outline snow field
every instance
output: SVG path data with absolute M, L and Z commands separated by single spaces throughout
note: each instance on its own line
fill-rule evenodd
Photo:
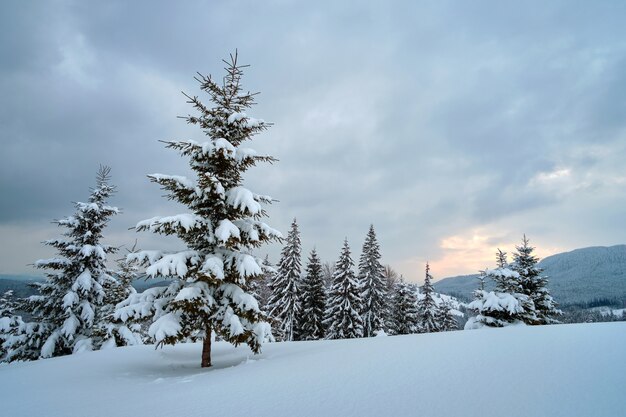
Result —
M 156 350 L 151 346 L 133 346 L 23 363 L 0 365 L 0 402 L 3 416 L 86 417 L 229 416 L 438 416 L 524 417 L 559 416 L 626 417 L 626 323 L 608 323 L 520 327 L 359 339 L 265 344 L 261 355 L 254 356 L 246 346 L 235 348 L 223 342 L 214 343 L 213 367 L 207 370 L 199 367 L 201 344 L 183 344 Z

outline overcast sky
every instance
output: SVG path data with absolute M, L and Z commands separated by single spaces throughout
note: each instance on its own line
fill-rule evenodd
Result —
M 111 202 L 124 210 L 107 229 L 107 242 L 118 245 L 138 243 L 144 249 L 177 248 L 178 242 L 127 230 L 141 219 L 185 211 L 162 198 L 163 191 L 146 179 L 146 173 L 188 174 L 186 161 L 157 141 L 169 139 L 203 139 L 201 132 L 176 118 L 191 111 L 180 91 L 199 95 L 195 72 L 222 77 L 222 59 L 238 48 L 241 62 L 251 64 L 244 77 L 244 88 L 261 92 L 251 115 L 275 124 L 251 143 L 252 148 L 275 155 L 281 162 L 247 172 L 246 186 L 281 201 L 270 208 L 269 224 L 286 233 L 293 217 L 300 223 L 305 256 L 315 245 L 325 261 L 334 261 L 346 236 L 357 260 L 369 223 L 373 223 L 380 239 L 384 261 L 413 281 L 422 280 L 424 263 L 429 260 L 436 278 L 473 272 L 493 264 L 495 247 L 510 251 L 526 232 L 541 256 L 585 246 L 626 244 L 626 1 L 568 1 L 298 2 L 210 1 L 162 5 L 157 2 L 75 1 L 5 2 L 0 19 L 0 273 L 37 274 L 28 263 L 54 254 L 39 242 L 60 232 L 50 221 L 73 213 L 72 201 L 86 201 L 98 164 L 109 164 L 118 191 Z M 267 249 L 273 262 L 277 260 L 279 244 Z

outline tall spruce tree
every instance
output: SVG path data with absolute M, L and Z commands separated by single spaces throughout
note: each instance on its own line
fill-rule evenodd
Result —
M 536 316 L 534 320 L 528 319 L 527 324 L 551 324 L 560 322 L 554 317 L 563 313 L 557 309 L 557 305 L 547 288 L 548 280 L 547 276 L 542 275 L 543 270 L 537 266 L 539 259 L 533 255 L 534 247 L 530 246 L 527 238 L 524 234 L 522 244 L 516 247 L 517 252 L 513 254 L 514 260 L 510 268 L 519 274 L 521 288 L 521 292 L 529 297 L 533 303 Z
M 364 327 L 364 336 L 369 337 L 374 336 L 375 332 L 384 328 L 384 319 L 386 315 L 387 302 L 387 285 L 384 274 L 384 268 L 380 262 L 380 248 L 378 243 L 373 225 L 370 225 L 363 247 L 359 263 L 359 273 L 358 277 L 362 291 L 361 295 L 363 302 L 363 308 L 362 315 Z
M 35 261 L 35 267 L 46 270 L 46 282 L 34 284 L 39 293 L 21 302 L 19 308 L 30 316 L 30 322 L 16 321 L 18 325 L 10 329 L 5 345 L 7 361 L 20 360 L 31 360 L 63 355 L 100 348 L 105 340 L 93 330 L 104 320 L 105 286 L 117 282 L 106 265 L 107 255 L 115 252 L 117 248 L 101 243 L 103 231 L 111 217 L 119 213 L 118 208 L 108 205 L 108 199 L 114 192 L 114 186 L 110 185 L 110 167 L 102 166 L 97 173 L 96 187 L 92 189 L 88 202 L 78 202 L 74 204 L 76 211 L 74 215 L 55 221 L 58 226 L 66 229 L 62 238 L 48 240 L 43 243 L 57 250 L 58 257 Z
M 137 223 L 136 230 L 176 236 L 186 244 L 186 249 L 178 252 L 144 251 L 132 256 L 147 264 L 146 273 L 151 277 L 164 277 L 173 279 L 168 286 L 157 289 L 152 288 L 125 301 L 115 314 L 122 319 L 150 316 L 153 321 L 148 332 L 158 345 L 175 343 L 193 338 L 203 339 L 201 367 L 211 366 L 211 347 L 212 331 L 232 344 L 246 343 L 255 353 L 260 351 L 262 344 L 271 334 L 270 327 L 255 298 L 246 291 L 250 281 L 262 275 L 261 260 L 252 255 L 251 251 L 270 241 L 280 239 L 281 234 L 261 221 L 266 214 L 262 206 L 273 201 L 271 197 L 253 193 L 243 186 L 243 173 L 258 163 L 276 161 L 273 157 L 260 155 L 242 144 L 267 128 L 268 124 L 245 113 L 254 103 L 254 93 L 244 92 L 241 83 L 243 65 L 239 65 L 236 52 L 225 64 L 226 75 L 220 84 L 210 77 L 200 75 L 196 78 L 202 91 L 208 94 L 212 106 L 204 105 L 197 96 L 186 96 L 198 114 L 185 117 L 187 122 L 200 128 L 208 138 L 204 143 L 191 140 L 165 142 L 167 148 L 175 150 L 188 159 L 196 180 L 176 175 L 151 174 L 147 177 L 168 192 L 168 198 L 187 206 L 188 212 L 172 216 L 156 217 Z
M 417 333 L 419 330 L 419 315 L 417 305 L 418 299 L 416 289 L 400 278 L 393 285 L 391 293 L 391 303 L 387 327 L 390 334 L 397 335 Z
M 425 271 L 425 277 L 424 284 L 421 288 L 421 296 L 418 302 L 418 308 L 420 332 L 428 333 L 439 331 L 438 314 L 437 310 L 438 310 L 434 295 L 435 293 L 434 288 L 432 285 L 432 276 L 430 273 L 430 267 L 427 261 Z
M 323 322 L 326 305 L 326 295 L 321 262 L 314 248 L 309 257 L 305 275 L 302 280 L 301 291 L 301 309 L 300 340 L 316 340 L 324 338 L 324 327 Z
M 280 340 L 289 341 L 298 340 L 299 335 L 299 331 L 298 327 L 300 315 L 300 290 L 299 288 L 301 276 L 301 244 L 300 235 L 296 219 L 294 219 L 284 247 L 283 247 L 277 271 L 269 285 L 271 294 L 268 305 L 268 311 L 270 316 L 276 324 L 275 334 Z
M 350 249 L 346 238 L 339 258 L 336 263 L 331 286 L 328 295 L 324 324 L 326 327 L 326 339 L 333 339 L 357 338 L 363 336 L 363 322 L 360 313 L 362 306 L 361 289 L 353 271 L 354 263 L 351 257 Z

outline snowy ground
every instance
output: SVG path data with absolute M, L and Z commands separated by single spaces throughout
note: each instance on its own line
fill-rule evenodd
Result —
M 262 356 L 252 356 L 247 348 L 217 343 L 214 350 L 214 367 L 209 370 L 199 368 L 200 344 L 190 344 L 156 350 L 151 346 L 131 347 L 44 360 L 0 366 L 0 415 L 15 417 L 26 416 L 103 417 L 126 416 L 141 417 L 252 416 L 414 416 L 435 417 L 458 416 L 505 417 L 578 416 L 613 417 L 626 416 L 626 322 L 602 323 L 496 329 L 338 341 L 279 343 L 266 345 Z

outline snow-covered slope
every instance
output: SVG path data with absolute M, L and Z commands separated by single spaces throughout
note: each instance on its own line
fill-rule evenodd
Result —
M 626 244 L 609 247 L 590 247 L 548 257 L 542 260 L 539 264 L 550 278 L 550 286 L 552 293 L 562 299 L 563 304 L 583 303 L 601 299 L 614 299 L 626 302 Z
M 207 370 L 199 368 L 200 344 L 190 344 L 156 350 L 150 346 L 129 347 L 32 362 L 0 366 L 0 415 L 15 417 L 28 416 L 99 417 L 127 416 L 138 417 L 179 416 L 191 417 L 268 416 L 421 416 L 540 417 L 577 416 L 614 417 L 626 415 L 626 360 L 626 322 L 535 327 L 521 327 L 349 340 L 279 343 L 266 345 L 262 356 L 252 356 L 246 347 L 236 348 L 217 342 L 214 354 L 214 367 Z
M 549 278 L 549 288 L 558 303 L 563 306 L 588 303 L 602 299 L 626 302 L 626 245 L 618 245 L 609 247 L 591 247 L 579 249 L 547 257 L 539 262 L 539 267 L 544 268 L 544 272 Z M 467 275 L 455 277 L 445 278 L 433 284 L 437 291 L 470 300 L 473 291 L 478 287 L 477 275 Z M 488 282 L 487 289 L 491 289 Z

